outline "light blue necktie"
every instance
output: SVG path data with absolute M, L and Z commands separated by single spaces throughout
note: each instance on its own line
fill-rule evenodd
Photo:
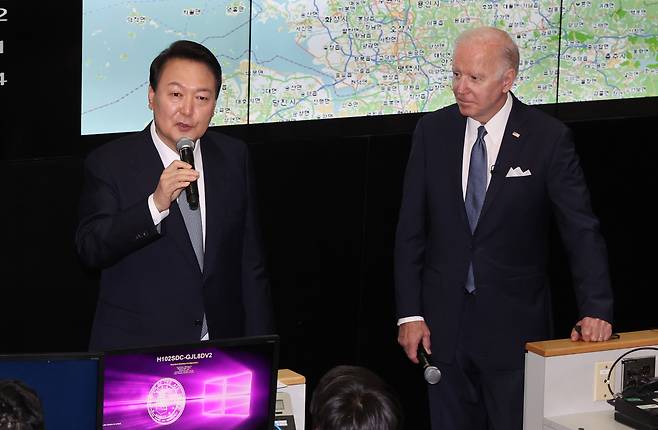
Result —
M 200 207 L 195 210 L 190 209 L 189 204 L 188 204 L 185 191 L 180 193 L 178 200 L 178 204 L 182 215 L 195 253 L 202 273 L 203 271 L 204 254 L 203 247 L 203 238 L 201 214 Z M 207 323 L 205 314 L 204 312 L 201 334 L 201 339 L 203 339 L 208 333 Z
M 484 138 L 487 133 L 486 128 L 482 125 L 478 127 L 478 135 L 471 152 L 467 186 L 465 200 L 465 206 L 472 234 L 475 231 L 483 204 L 486 193 L 487 185 L 487 150 Z M 471 294 L 476 290 L 475 286 L 473 264 L 471 260 L 469 268 L 465 289 Z

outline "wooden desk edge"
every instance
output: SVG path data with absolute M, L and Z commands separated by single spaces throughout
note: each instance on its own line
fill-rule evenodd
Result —
M 562 339 L 546 341 L 530 342 L 526 344 L 526 350 L 541 356 L 546 357 L 558 356 L 621 349 L 658 345 L 658 329 L 653 329 L 649 330 L 621 333 L 619 339 L 614 339 L 604 342 L 582 342 L 584 341 L 573 342 L 569 339 Z
M 304 376 L 293 371 L 289 369 L 279 369 L 277 378 L 282 384 L 290 385 L 305 384 L 305 378 Z

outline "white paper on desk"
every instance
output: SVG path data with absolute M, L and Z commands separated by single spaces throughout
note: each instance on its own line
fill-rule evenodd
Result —
M 278 380 L 277 381 L 277 389 L 283 388 L 287 387 L 287 385 Z

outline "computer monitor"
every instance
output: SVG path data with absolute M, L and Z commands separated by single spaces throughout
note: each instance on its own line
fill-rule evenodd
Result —
M 168 429 L 193 430 L 272 430 L 273 424 L 279 340 L 277 336 L 257 337 L 203 342 L 186 345 L 164 346 L 106 352 L 102 364 L 103 385 L 102 418 L 103 428 L 120 429 L 150 429 L 164 426 Z
M 66 354 L 0 355 L 0 379 L 9 380 L 18 380 L 35 391 L 40 400 L 43 412 L 44 423 L 47 429 L 89 430 L 97 427 L 99 388 L 99 371 L 100 355 L 83 353 Z

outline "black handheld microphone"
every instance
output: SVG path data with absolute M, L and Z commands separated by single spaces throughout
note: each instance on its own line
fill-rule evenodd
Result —
M 176 147 L 180 155 L 180 160 L 190 164 L 194 169 L 194 160 L 193 151 L 195 146 L 195 142 L 187 137 L 183 137 L 177 142 Z M 199 206 L 199 199 L 198 186 L 196 181 L 192 181 L 186 188 L 186 197 L 191 210 L 197 210 Z
M 430 364 L 427 354 L 421 342 L 418 346 L 417 356 L 420 364 L 424 370 L 424 378 L 426 382 L 433 385 L 439 382 L 441 378 L 441 371 L 436 367 Z

